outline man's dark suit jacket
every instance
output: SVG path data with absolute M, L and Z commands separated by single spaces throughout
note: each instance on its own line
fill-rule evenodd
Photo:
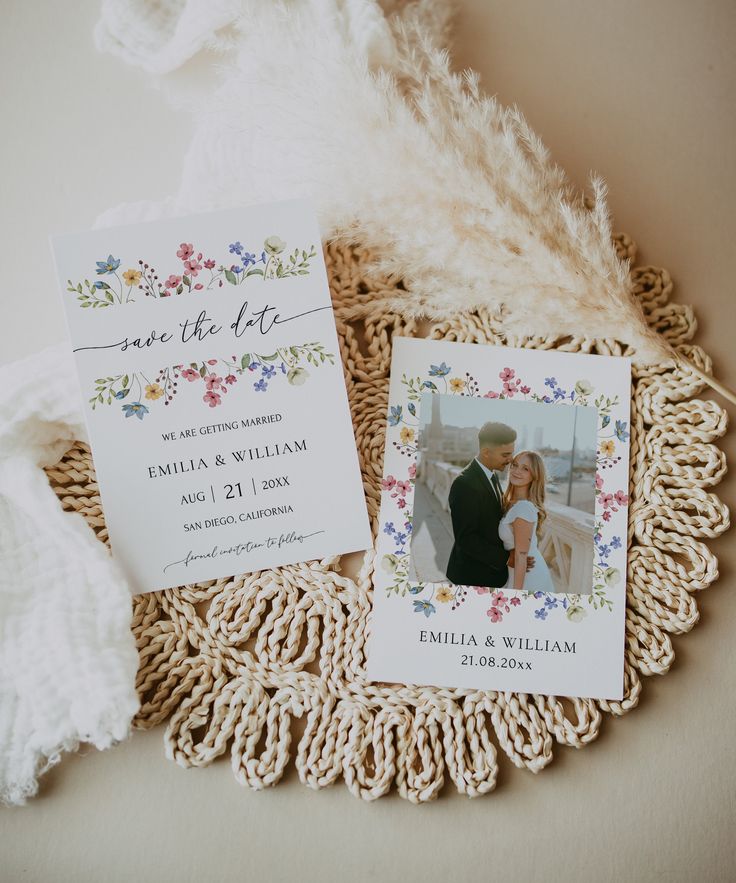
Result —
M 453 584 L 498 588 L 505 585 L 508 577 L 507 559 L 508 555 L 497 532 L 503 513 L 501 505 L 481 465 L 474 459 L 455 479 L 450 489 L 449 502 L 454 535 L 454 544 L 449 558 L 446 575 Z

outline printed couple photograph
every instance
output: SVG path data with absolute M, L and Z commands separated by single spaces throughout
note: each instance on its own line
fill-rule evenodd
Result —
M 590 594 L 593 580 L 597 410 L 590 406 L 551 407 L 547 404 L 425 393 L 421 402 L 410 570 L 411 581 L 548 593 Z

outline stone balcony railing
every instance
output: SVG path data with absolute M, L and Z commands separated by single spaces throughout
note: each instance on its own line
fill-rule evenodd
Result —
M 539 550 L 550 568 L 557 590 L 586 594 L 592 592 L 594 549 L 594 515 L 557 503 L 546 503 L 547 515 L 539 542 Z
M 441 461 L 431 460 L 425 457 L 420 457 L 418 463 L 417 480 L 423 482 L 439 501 L 445 511 L 449 512 L 448 500 L 450 488 L 454 480 L 461 471 L 461 468 Z
M 581 593 L 590 592 L 592 587 L 594 515 L 559 503 L 548 501 L 546 505 L 547 517 L 539 543 L 539 549 L 551 570 L 557 590 Z M 448 497 L 453 481 L 462 470 L 452 464 L 420 457 L 417 472 L 417 480 L 423 482 L 436 498 L 445 512 L 449 513 Z

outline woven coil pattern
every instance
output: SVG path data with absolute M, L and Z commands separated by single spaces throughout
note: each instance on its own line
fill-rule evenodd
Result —
M 165 723 L 166 755 L 184 767 L 203 766 L 229 751 L 236 781 L 257 790 L 280 782 L 293 756 L 300 780 L 315 789 L 342 779 L 353 794 L 366 800 L 381 797 L 395 785 L 400 795 L 416 803 L 436 798 L 448 778 L 460 792 L 472 797 L 492 791 L 497 779 L 499 749 L 518 767 L 538 772 L 552 760 L 555 743 L 579 748 L 597 738 L 605 714 L 621 715 L 638 705 L 643 676 L 667 673 L 674 660 L 672 636 L 689 631 L 699 618 L 695 595 L 718 578 L 717 561 L 705 542 L 729 527 L 728 509 L 710 490 L 726 472 L 725 456 L 712 442 L 726 432 L 726 412 L 712 401 L 694 398 L 704 387 L 693 375 L 667 365 L 633 372 L 624 700 L 612 702 L 469 690 L 370 684 L 365 677 L 365 649 L 370 625 L 372 553 L 366 553 L 354 578 L 343 575 L 339 557 L 134 597 L 133 627 L 140 656 L 137 686 L 142 704 L 134 724 L 143 729 Z M 325 251 L 350 403 L 368 507 L 375 533 L 378 513 L 392 335 L 420 335 L 461 341 L 610 354 L 627 354 L 617 341 L 509 337 L 491 314 L 481 310 L 421 326 L 385 308 L 404 292 L 400 280 L 377 279 L 369 273 L 370 255 L 361 249 L 332 243 Z M 710 358 L 691 341 L 696 325 L 691 307 L 670 303 L 672 283 L 665 269 L 636 266 L 631 277 L 650 324 L 704 371 L 710 371 Z M 47 474 L 64 507 L 82 514 L 103 543 L 107 535 L 89 448 L 80 441 Z M 617 250 L 633 261 L 636 249 L 628 236 L 616 236 Z

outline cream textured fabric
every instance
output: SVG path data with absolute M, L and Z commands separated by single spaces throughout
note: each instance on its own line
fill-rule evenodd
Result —
M 717 562 L 705 542 L 729 527 L 727 508 L 709 490 L 725 473 L 724 456 L 712 442 L 726 431 L 726 413 L 714 403 L 691 398 L 702 388 L 692 377 L 667 366 L 634 370 L 631 448 L 630 509 L 624 700 L 611 702 L 468 690 L 371 684 L 365 680 L 365 649 L 370 627 L 372 553 L 366 555 L 354 580 L 342 573 L 339 559 L 307 563 L 141 596 L 134 599 L 134 627 L 140 659 L 137 684 L 142 704 L 135 725 L 148 728 L 167 721 L 164 737 L 167 756 L 183 766 L 204 766 L 228 752 L 236 781 L 257 790 L 279 782 L 293 757 L 301 782 L 318 789 L 342 778 L 355 796 L 374 800 L 395 786 L 403 797 L 418 803 L 435 798 L 447 779 L 462 793 L 473 797 L 494 789 L 498 769 L 497 746 L 517 766 L 537 772 L 551 761 L 555 744 L 580 747 L 597 738 L 605 714 L 622 715 L 638 704 L 642 676 L 667 673 L 674 659 L 672 636 L 688 631 L 699 618 L 694 595 L 717 578 Z M 375 532 L 378 511 L 392 334 L 417 335 L 416 322 L 388 312 L 387 305 L 401 288 L 397 280 L 379 280 L 365 272 L 370 257 L 360 249 L 330 245 L 326 255 L 352 415 L 369 511 Z M 691 309 L 669 302 L 672 285 L 665 270 L 642 266 L 632 271 L 633 283 L 650 322 L 702 368 L 710 369 L 709 357 L 689 342 L 696 326 Z M 435 338 L 612 354 L 622 352 L 617 342 L 505 337 L 491 315 L 477 311 L 429 325 L 424 331 Z M 103 541 L 106 535 L 88 447 L 78 442 L 48 474 L 65 507 L 82 513 Z M 621 235 L 617 247 L 633 258 L 633 243 Z
M 139 703 L 133 686 L 137 661 L 131 633 L 130 591 L 118 568 L 81 517 L 65 515 L 41 468 L 55 463 L 73 440 L 86 437 L 75 369 L 67 346 L 60 346 L 0 369 L 0 636 L 0 801 L 19 804 L 37 791 L 37 776 L 59 760 L 63 751 L 75 750 L 81 741 L 103 749 L 126 736 Z
M 238 21 L 247 30 L 247 18 L 256 11 L 262 0 L 159 0 L 155 3 L 145 0 L 103 0 L 100 19 L 95 30 L 97 48 L 117 55 L 127 62 L 155 74 L 168 73 L 180 67 L 204 48 L 222 51 L 235 47 L 243 34 L 238 28 Z M 317 18 L 329 25 L 331 33 L 349 45 L 371 65 L 390 65 L 393 49 L 381 4 L 373 0 L 282 0 L 281 4 L 272 3 L 278 16 L 304 12 L 310 22 Z M 436 12 L 437 24 L 441 26 L 447 15 Z M 437 0 L 431 0 L 426 4 L 429 8 Z M 383 5 L 389 8 L 395 5 L 389 2 Z M 439 0 L 438 6 L 444 5 L 444 0 Z

